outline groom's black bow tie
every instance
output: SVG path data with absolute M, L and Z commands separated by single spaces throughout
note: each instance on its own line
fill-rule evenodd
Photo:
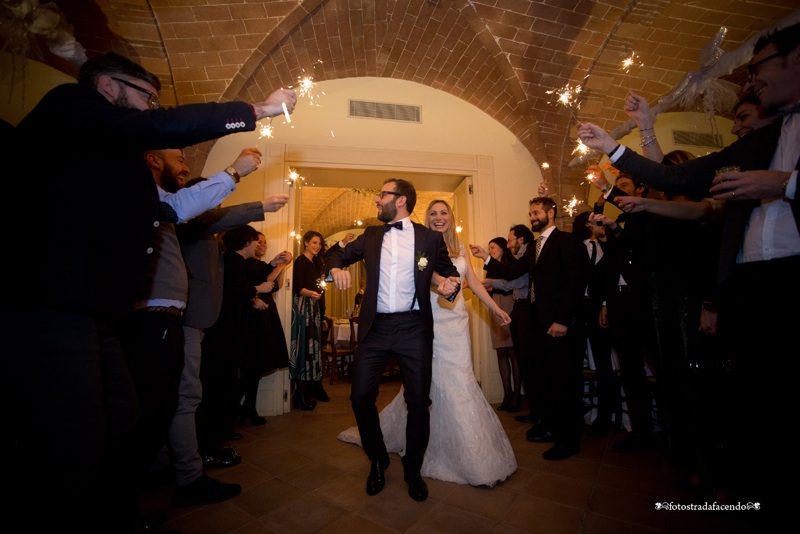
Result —
M 403 229 L 402 221 L 398 221 L 394 223 L 387 223 L 382 226 L 384 226 L 384 230 L 388 232 L 391 228 L 395 228 L 401 230 Z

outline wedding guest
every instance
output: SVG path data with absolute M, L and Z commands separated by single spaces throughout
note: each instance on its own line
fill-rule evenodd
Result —
M 511 330 L 511 325 L 502 326 L 493 321 L 491 333 L 493 348 L 497 353 L 499 370 L 504 391 L 504 398 L 496 410 L 514 413 L 519 411 L 522 400 L 521 386 L 522 382 Z M 481 282 L 487 290 L 491 291 L 492 298 L 509 314 L 513 312 L 515 300 L 515 290 L 523 290 L 527 293 L 528 280 L 523 276 L 510 282 L 488 276 Z M 515 259 L 506 239 L 501 237 L 496 237 L 489 242 L 488 250 L 489 255 L 494 259 L 508 265 Z
M 257 296 L 267 307 L 255 306 L 248 308 L 247 335 L 239 366 L 240 392 L 243 396 L 240 419 L 244 423 L 248 418 L 253 425 L 260 426 L 266 423 L 266 419 L 259 415 L 256 405 L 259 384 L 262 376 L 280 368 L 289 367 L 288 351 L 280 319 L 272 294 L 281 287 L 286 267 L 292 258 L 291 252 L 283 251 L 269 262 L 262 261 L 267 249 L 267 242 L 264 233 L 257 232 L 258 239 L 254 247 L 242 249 L 245 259 L 246 277 L 249 284 L 257 288 Z
M 161 108 L 158 95 L 161 85 L 158 77 L 123 56 L 110 52 L 91 58 L 81 66 L 76 83 L 62 84 L 48 92 L 14 130 L 7 153 L 17 155 L 9 164 L 8 172 L 28 179 L 11 181 L 6 191 L 10 198 L 30 197 L 30 183 L 37 184 L 37 215 L 28 222 L 33 235 L 47 235 L 51 255 L 22 255 L 6 270 L 15 282 L 6 291 L 2 308 L 2 333 L 9 339 L 26 339 L 2 358 L 2 374 L 9 381 L 1 402 L 4 417 L 15 429 L 15 441 L 3 450 L 7 457 L 36 457 L 36 462 L 15 462 L 8 481 L 15 489 L 11 507 L 23 515 L 37 515 L 43 530 L 73 528 L 108 532 L 139 520 L 130 518 L 130 503 L 120 498 L 133 482 L 127 465 L 132 455 L 129 431 L 136 424 L 138 409 L 133 384 L 117 339 L 117 319 L 130 310 L 141 289 L 159 221 L 176 222 L 175 212 L 160 205 L 155 183 L 140 154 L 144 150 L 163 147 L 185 147 L 238 132 L 255 130 L 257 120 L 295 109 L 295 91 L 280 89 L 260 103 L 218 102 Z M 40 157 L 42 132 L 50 131 L 55 123 L 64 133 L 49 149 L 49 157 Z M 27 250 L 31 244 L 21 234 L 9 237 L 11 250 Z M 49 503 L 49 514 L 41 514 L 41 502 Z
M 792 454 L 788 443 L 776 434 L 790 416 L 792 383 L 787 382 L 792 373 L 774 372 L 784 367 L 780 357 L 793 342 L 794 316 L 785 313 L 782 303 L 797 301 L 798 284 L 788 284 L 800 267 L 800 213 L 796 194 L 800 123 L 797 119 L 796 105 L 800 100 L 800 24 L 794 24 L 758 38 L 747 72 L 748 80 L 743 92 L 754 92 L 765 109 L 783 115 L 781 119 L 748 134 L 726 148 L 683 164 L 667 166 L 652 162 L 617 144 L 606 131 L 590 123 L 578 123 L 578 133 L 584 144 L 608 154 L 615 166 L 657 187 L 680 192 L 697 189 L 710 191 L 715 198 L 726 202 L 717 278 L 720 343 L 732 359 L 731 374 L 737 394 L 731 400 L 737 420 L 762 420 L 766 432 L 748 435 L 737 431 L 730 436 L 731 460 L 736 459 L 737 477 L 728 482 L 739 498 L 759 500 L 767 498 L 783 503 L 783 494 L 774 484 L 774 474 L 781 471 L 781 463 Z M 736 164 L 740 170 L 715 171 Z M 743 332 L 763 332 L 769 335 L 742 335 Z
M 324 280 L 323 269 L 313 260 L 322 252 L 323 236 L 318 232 L 309 229 L 302 237 L 304 251 L 293 264 L 293 297 L 290 363 L 290 377 L 294 382 L 295 390 L 293 398 L 295 407 L 305 410 L 314 410 L 317 401 L 326 402 L 330 400 L 322 386 L 321 348 L 322 344 L 322 319 L 320 305 L 323 295 L 322 284 Z
M 527 249 L 525 257 L 516 260 L 509 267 L 492 259 L 481 246 L 470 245 L 473 255 L 484 260 L 486 271 L 510 281 L 527 272 L 531 275 L 532 344 L 536 349 L 531 353 L 534 381 L 534 403 L 541 407 L 542 421 L 526 432 L 527 440 L 539 443 L 555 442 L 553 446 L 542 454 L 544 459 L 553 461 L 564 460 L 580 452 L 580 435 L 583 429 L 583 362 L 585 351 L 575 327 L 586 283 L 589 261 L 582 245 L 571 233 L 563 232 L 555 226 L 557 207 L 550 197 L 536 197 L 529 202 L 529 214 L 532 230 L 539 233 L 535 247 Z

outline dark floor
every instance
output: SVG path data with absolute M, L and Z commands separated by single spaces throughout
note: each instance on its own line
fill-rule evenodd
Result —
M 387 485 L 381 494 L 370 498 L 364 491 L 369 464 L 361 448 L 336 440 L 337 433 L 355 424 L 348 400 L 349 382 L 325 386 L 332 400 L 308 412 L 299 411 L 268 418 L 265 426 L 236 425 L 245 438 L 232 443 L 244 459 L 239 466 L 209 471 L 210 475 L 223 481 L 240 483 L 244 489 L 242 495 L 226 502 L 193 508 L 169 508 L 173 486 L 156 487 L 143 502 L 145 511 L 166 511 L 168 519 L 162 528 L 178 529 L 184 534 L 327 532 L 331 533 L 519 533 L 526 532 L 559 533 L 674 533 L 679 534 L 758 531 L 760 511 L 682 511 L 657 509 L 658 503 L 678 505 L 713 503 L 704 495 L 674 487 L 678 474 L 673 472 L 661 451 L 626 455 L 613 452 L 610 445 L 624 437 L 624 430 L 599 438 L 584 436 L 581 453 L 562 462 L 548 462 L 540 456 L 550 445 L 530 443 L 524 438 L 527 425 L 514 421 L 513 414 L 498 412 L 514 448 L 519 466 L 517 473 L 491 490 L 427 479 L 431 496 L 423 504 L 412 500 L 403 481 L 401 463 L 396 455 L 387 473 Z M 388 403 L 400 388 L 399 380 L 382 383 L 379 408 Z

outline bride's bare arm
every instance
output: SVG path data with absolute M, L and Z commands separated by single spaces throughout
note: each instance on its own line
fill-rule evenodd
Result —
M 511 320 L 508 314 L 503 310 L 498 305 L 483 286 L 475 273 L 470 261 L 466 258 L 466 269 L 465 278 L 466 284 L 485 306 L 494 313 L 501 325 L 509 324 Z

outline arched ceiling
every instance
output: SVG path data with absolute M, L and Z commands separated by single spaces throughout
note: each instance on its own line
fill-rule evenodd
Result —
M 576 110 L 559 105 L 548 91 L 581 86 L 579 117 L 612 129 L 627 119 L 621 108 L 627 90 L 636 90 L 652 103 L 671 92 L 688 72 L 698 71 L 702 50 L 726 27 L 722 50 L 734 52 L 754 36 L 797 14 L 799 0 L 254 0 L 54 0 L 90 57 L 112 49 L 136 59 L 161 78 L 163 105 L 235 100 L 260 101 L 277 87 L 294 85 L 301 76 L 312 75 L 315 81 L 367 76 L 409 80 L 449 93 L 483 110 L 511 131 L 539 163 L 548 162 L 545 179 L 561 186 L 581 183 L 582 172 L 568 168 L 574 146 Z M 212 142 L 189 151 L 193 168 L 202 168 Z M 722 78 L 741 85 L 747 55 Z M 635 52 L 644 63 L 627 72 L 620 65 Z M 46 61 L 66 71 L 75 67 L 45 52 Z

